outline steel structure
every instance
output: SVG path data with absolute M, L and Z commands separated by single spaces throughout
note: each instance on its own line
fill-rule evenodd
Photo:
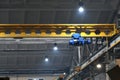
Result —
M 47 38 L 69 38 L 73 35 L 72 34 L 76 33 L 80 33 L 82 37 L 95 38 L 96 38 L 96 39 L 100 37 L 100 38 L 107 37 L 111 37 L 119 32 L 119 29 L 118 31 L 115 24 L 1 24 L 0 27 L 0 36 L 1 40 L 3 38 L 28 38 L 26 39 L 31 38 L 44 38 L 42 39 Z M 71 79 L 75 75 L 80 72 L 80 70 L 84 69 L 85 67 L 89 65 L 89 64 L 96 59 L 96 57 L 96 56 L 98 57 L 104 53 L 107 49 L 105 48 L 101 50 L 103 50 L 105 49 L 105 51 L 101 51 L 95 55 L 95 57 L 91 58 L 92 59 L 85 63 L 81 66 L 76 67 L 74 72 L 69 76 L 68 76 L 67 80 Z M 91 51 L 91 49 L 87 47 L 90 47 L 88 46 L 90 45 L 86 45 L 82 48 L 86 47 L 86 49 L 87 49 L 89 50 L 85 50 L 81 49 L 82 51 L 86 51 L 84 52 L 80 52 L 81 54 L 84 53 L 89 54 L 97 51 L 97 49 L 95 49 Z M 91 46 L 97 46 L 98 49 L 100 47 L 95 44 L 91 44 Z M 76 62 L 78 64 L 80 64 L 80 61 L 77 62 L 77 59 Z M 17 42 L 19 43 L 23 41 L 21 40 L 19 41 Z M 101 46 L 103 46 L 102 44 Z M 90 63 L 89 61 L 90 61 L 91 61 Z
M 80 71 L 84 69 L 94 61 L 99 58 L 99 57 L 105 53 L 108 53 L 106 52 L 115 46 L 120 43 L 120 36 L 119 36 L 111 42 L 110 42 L 108 47 L 107 45 L 99 51 L 97 51 L 97 53 L 85 62 L 80 66 L 77 66 L 73 72 L 66 78 L 66 80 L 70 80 L 76 75 L 80 73 Z
M 80 33 L 82 37 L 110 37 L 116 34 L 117 30 L 115 24 L 0 24 L 0 38 L 20 38 L 18 37 L 23 38 L 41 38 L 42 36 L 42 38 L 46 37 L 44 38 L 49 37 L 47 38 L 52 37 L 71 37 L 72 34 L 76 32 L 76 33 Z

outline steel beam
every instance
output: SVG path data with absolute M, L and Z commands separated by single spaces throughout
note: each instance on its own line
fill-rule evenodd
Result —
M 78 46 L 78 60 L 79 64 L 77 65 L 80 65 L 81 61 L 81 48 L 82 47 Z
M 83 70 L 85 68 L 90 64 L 97 59 L 102 55 L 112 48 L 119 43 L 120 43 L 120 36 L 118 37 L 110 43 L 110 46 L 108 48 L 107 46 L 102 49 L 95 55 L 88 60 L 83 64 L 80 66 L 80 70 Z M 70 80 L 76 75 L 80 73 L 80 71 L 79 72 L 75 71 L 67 77 L 66 80 Z
M 47 10 L 54 11 L 52 10 L 56 11 L 60 11 L 58 10 L 63 11 L 71 11 L 78 7 L 78 2 L 74 2 L 74 5 L 73 2 L 57 2 L 59 1 L 55 2 L 57 1 L 51 2 L 53 1 L 49 2 L 47 2 L 41 1 L 43 2 L 38 1 L 38 2 L 33 3 L 35 2 L 30 3 L 32 2 L 25 2 L 11 3 L 13 2 L 7 3 L 0 3 L 1 6 L 0 7 L 2 9 L 8 9 L 13 10 L 14 9 L 19 10 L 23 9 L 24 10 L 34 10 L 35 9 L 45 11 L 49 11 Z M 105 5 L 102 3 L 86 3 L 87 10 L 88 10 L 92 11 L 90 10 L 96 11 L 100 10 L 101 11 L 112 11 L 116 9 L 115 7 L 110 5 L 110 3 L 109 3 Z M 61 6 L 62 5 L 64 6 Z M 60 7 L 57 7 L 58 6 Z
M 76 32 L 78 30 L 82 37 L 110 37 L 116 34 L 117 32 L 116 25 L 114 24 L 0 24 L 0 38 L 48 38 L 52 37 L 53 38 L 68 37 L 68 38 L 72 36 L 72 34 Z M 98 34 L 96 34 L 95 31 L 98 30 L 101 32 Z M 88 31 L 91 33 L 86 33 Z

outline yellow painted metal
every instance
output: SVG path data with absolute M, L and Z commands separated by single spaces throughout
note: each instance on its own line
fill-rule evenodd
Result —
M 17 37 L 26 38 L 33 38 L 46 37 L 50 38 L 48 37 L 71 37 L 71 35 L 75 33 L 77 29 L 79 32 L 80 30 L 79 34 L 80 33 L 82 37 L 110 37 L 116 34 L 117 32 L 116 25 L 114 24 L 0 24 L 0 38 L 13 38 Z M 100 30 L 100 34 L 96 34 L 95 32 L 96 30 Z M 87 34 L 86 31 L 90 31 L 90 34 Z M 66 33 L 67 30 L 71 32 L 70 33 Z M 58 34 L 57 32 L 59 31 L 60 33 Z M 46 32 L 51 32 L 49 33 Z M 28 32 L 29 30 L 29 34 Z
M 120 33 L 120 29 L 117 29 L 117 33 Z

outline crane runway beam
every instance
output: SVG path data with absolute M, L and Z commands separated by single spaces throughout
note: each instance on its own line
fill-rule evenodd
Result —
M 18 38 L 16 37 L 25 38 L 40 38 L 40 37 L 44 38 L 48 37 L 47 38 L 51 37 L 55 38 L 53 37 L 71 37 L 72 34 L 76 33 L 80 33 L 82 37 L 111 37 L 117 33 L 116 25 L 114 24 L 0 24 L 0 38 Z

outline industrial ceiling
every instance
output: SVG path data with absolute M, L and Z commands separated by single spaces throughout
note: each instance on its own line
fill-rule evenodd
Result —
M 81 23 L 112 23 L 112 21 L 114 18 L 115 14 L 117 14 L 119 3 L 120 1 L 118 0 L 83 0 L 85 9 L 85 11 L 84 13 L 80 13 L 78 12 L 79 4 L 78 6 L 79 0 L 0 0 L 0 23 L 14 23 L 12 24 L 19 23 L 17 24 L 26 23 L 30 24 L 28 23 L 34 24 L 38 23 L 43 24 L 60 23 L 74 23 L 72 24 Z
M 56 24 L 61 23 L 59 24 L 64 24 L 68 23 L 69 24 L 73 23 L 72 24 L 97 23 L 113 23 L 119 9 L 120 1 L 120 0 L 83 0 L 83 1 L 85 5 L 85 12 L 82 13 L 78 12 L 78 6 L 79 0 L 0 0 L 0 23 L 3 24 Z M 26 39 L 28 38 L 21 39 L 5 38 L 1 38 L 0 41 L 0 72 L 11 73 L 50 73 L 54 74 L 57 73 L 68 72 L 72 66 L 72 59 L 74 58 L 73 55 L 76 55 L 77 51 L 76 47 L 73 47 L 69 46 L 68 41 L 69 43 L 69 38 L 32 38 Z M 54 42 L 55 43 L 57 43 L 58 47 L 58 51 L 53 51 Z M 44 60 L 45 56 L 49 57 L 49 59 L 50 59 L 48 63 L 45 63 Z

